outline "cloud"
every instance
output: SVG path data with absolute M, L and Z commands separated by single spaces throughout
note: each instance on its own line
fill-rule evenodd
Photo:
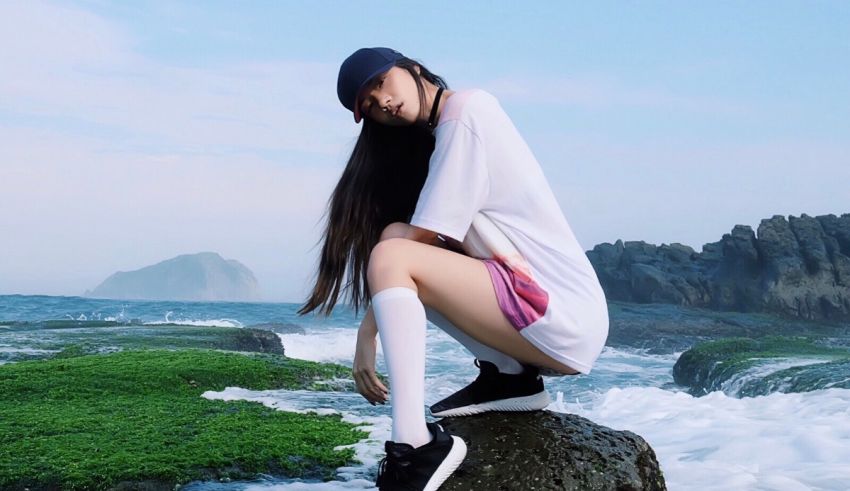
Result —
M 3 129 L 0 146 L 14 140 L 20 147 L 31 149 L 26 160 L 4 161 L 0 173 L 4 188 L 0 227 L 5 232 L 1 288 L 8 291 L 12 284 L 44 287 L 61 283 L 65 293 L 80 293 L 116 270 L 135 269 L 175 255 L 211 249 L 246 263 L 250 267 L 263 266 L 263 271 L 254 270 L 260 278 L 290 269 L 292 261 L 303 267 L 306 261 L 294 259 L 309 255 L 321 230 L 319 219 L 324 210 L 324 197 L 329 196 L 335 175 L 318 166 L 279 165 L 260 158 L 241 157 L 236 161 L 229 157 L 171 155 L 138 155 L 115 159 L 113 155 L 92 153 L 88 141 L 29 129 Z M 290 286 L 264 284 L 279 297 L 300 291 L 303 279 L 293 274 Z
M 0 109 L 13 121 L 35 120 L 46 126 L 52 125 L 65 131 L 86 131 L 112 137 L 101 144 L 104 148 L 155 152 L 162 148 L 195 153 L 214 153 L 238 151 L 291 151 L 333 157 L 339 153 L 338 134 L 351 127 L 339 115 L 339 106 L 327 95 L 333 92 L 336 67 L 325 63 L 286 61 L 262 63 L 240 63 L 203 67 L 173 66 L 138 55 L 132 49 L 134 42 L 128 35 L 104 20 L 81 10 L 35 2 L 24 2 L 0 6 L 0 17 L 5 25 L 0 30 L 0 59 L 10 76 L 0 79 Z
M 304 256 L 311 254 L 322 227 L 318 222 L 353 139 L 352 128 L 328 93 L 332 93 L 337 68 L 323 63 L 288 61 L 193 67 L 173 66 L 135 53 L 135 40 L 115 24 L 83 10 L 44 2 L 0 3 L 0 63 L 6 75 L 0 80 L 0 180 L 5 185 L 0 226 L 7 235 L 0 275 L 0 291 L 77 294 L 93 286 L 113 271 L 134 269 L 182 253 L 212 250 L 262 269 L 254 271 L 271 298 L 300 297 L 309 273 Z M 263 278 L 274 278 L 280 283 L 262 282 Z

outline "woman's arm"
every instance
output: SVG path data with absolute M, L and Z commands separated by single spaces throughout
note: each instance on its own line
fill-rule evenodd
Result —
M 416 241 L 423 243 L 440 247 L 445 247 L 445 243 L 436 232 L 401 222 L 394 222 L 385 228 L 380 237 L 379 242 L 391 238 L 403 238 Z
M 430 230 L 407 224 L 402 224 L 409 228 L 403 237 L 443 248 L 462 254 L 466 255 L 461 243 L 455 239 L 438 234 Z
M 408 228 L 404 238 L 440 247 L 444 247 L 445 243 L 437 233 L 430 230 L 408 224 L 404 224 Z
M 358 337 L 362 336 L 365 339 L 374 339 L 378 333 L 377 326 L 371 304 L 367 310 L 358 330 Z

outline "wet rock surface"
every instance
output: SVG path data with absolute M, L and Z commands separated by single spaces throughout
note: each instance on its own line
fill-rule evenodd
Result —
M 216 341 L 216 347 L 223 349 L 229 349 L 237 351 L 242 351 L 268 353 L 273 353 L 282 355 L 286 354 L 281 340 L 274 332 L 262 329 L 246 328 L 241 328 L 223 332 L 220 340 Z
M 850 350 L 825 338 L 792 337 L 786 336 L 767 336 L 759 339 L 732 338 L 698 344 L 680 356 L 673 368 L 674 381 L 678 384 L 687 387 L 692 395 L 700 396 L 719 389 L 734 397 L 749 397 L 777 392 L 804 392 L 828 388 L 850 388 Z
M 294 323 L 274 322 L 268 322 L 264 323 L 260 323 L 247 326 L 248 328 L 268 330 L 280 334 L 297 334 L 306 335 L 306 331 L 303 326 Z
M 643 438 L 629 431 L 619 431 L 596 424 L 581 416 L 545 411 L 524 413 L 497 412 L 457 418 L 445 418 L 438 421 L 447 431 L 464 439 L 468 447 L 466 459 L 440 489 L 445 491 L 492 490 L 666 490 L 664 478 L 653 450 Z
M 830 344 L 850 346 L 850 323 L 838 323 L 781 317 L 773 314 L 720 311 L 661 303 L 641 304 L 610 301 L 609 306 L 610 329 L 606 345 L 615 348 L 628 347 L 645 349 L 651 354 L 668 354 L 685 351 L 699 342 L 735 337 L 757 338 L 772 335 L 803 335 L 821 338 Z
M 658 246 L 641 241 L 620 241 L 596 245 L 587 255 L 594 267 L 609 300 L 643 303 L 663 303 L 746 312 L 764 312 L 814 320 L 850 321 L 850 213 L 837 216 L 832 214 L 814 217 L 803 214 L 799 217 L 777 215 L 761 221 L 756 234 L 749 226 L 737 225 L 717 242 L 705 244 L 700 254 L 684 244 L 675 243 Z
M 21 361 L 50 358 L 54 356 L 77 356 L 87 354 L 107 353 L 127 349 L 161 348 L 170 349 L 201 348 L 286 355 L 280 336 L 269 330 L 263 329 L 208 326 L 194 326 L 167 324 L 137 325 L 100 321 L 85 321 L 61 320 L 59 321 L 17 322 L 0 323 L 0 346 L 7 348 L 0 351 L 0 364 Z

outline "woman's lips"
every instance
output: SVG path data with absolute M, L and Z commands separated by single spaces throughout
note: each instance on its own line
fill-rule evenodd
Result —
M 394 116 L 398 116 L 398 115 L 400 112 L 401 106 L 402 108 L 403 103 L 401 103 L 396 109 L 394 113 Z

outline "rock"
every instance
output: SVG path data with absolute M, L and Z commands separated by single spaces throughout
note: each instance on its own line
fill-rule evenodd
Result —
M 783 318 L 763 313 L 747 313 L 713 310 L 661 303 L 642 304 L 610 301 L 608 305 L 610 325 L 606 346 L 614 348 L 634 348 L 645 349 L 650 354 L 680 354 L 699 342 L 734 337 L 759 338 L 772 335 L 793 336 L 806 336 L 827 340 L 831 346 L 843 345 L 850 346 L 850 323 L 826 323 L 797 318 Z
M 216 347 L 229 350 L 249 352 L 272 353 L 284 355 L 285 351 L 281 339 L 273 332 L 261 329 L 245 328 L 237 328 L 224 332 L 220 339 L 216 340 Z
M 705 244 L 700 254 L 681 244 L 655 246 L 641 241 L 633 241 L 599 244 L 587 253 L 609 300 L 642 303 L 664 303 L 728 311 L 772 313 L 787 317 L 840 322 L 850 320 L 850 214 L 811 217 L 803 214 L 799 217 L 777 215 L 761 221 L 756 234 L 750 226 L 736 225 L 717 242 Z
M 247 327 L 251 328 L 260 329 L 271 331 L 280 334 L 306 334 L 304 327 L 293 323 L 269 322 L 264 323 L 254 324 Z
M 617 431 L 594 423 L 580 416 L 546 411 L 525 413 L 496 412 L 456 418 L 446 418 L 438 421 L 447 431 L 464 439 L 468 448 L 467 458 L 440 489 L 446 491 L 495 490 L 666 490 L 665 482 L 654 452 L 644 439 L 630 431 Z
M 678 359 L 673 369 L 674 382 L 688 388 L 691 395 L 700 396 L 720 389 L 729 396 L 744 397 L 769 394 L 775 392 L 803 392 L 827 388 L 850 388 L 850 349 L 827 338 L 817 338 L 793 336 L 767 336 L 759 338 L 732 338 L 700 343 L 683 353 Z
M 212 252 L 182 255 L 130 272 L 115 272 L 93 290 L 84 292 L 83 296 L 100 298 L 158 300 L 201 301 L 258 301 L 261 297 L 257 281 L 253 273 L 246 267 L 236 260 L 225 260 L 219 254 Z

